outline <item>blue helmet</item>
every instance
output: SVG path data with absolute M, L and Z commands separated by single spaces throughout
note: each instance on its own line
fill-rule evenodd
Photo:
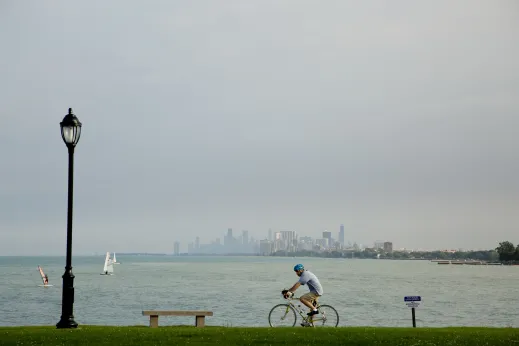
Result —
M 296 264 L 294 267 L 294 271 L 304 270 L 304 266 L 301 264 Z

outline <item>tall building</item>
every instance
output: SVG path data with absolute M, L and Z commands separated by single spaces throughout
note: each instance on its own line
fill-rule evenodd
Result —
M 198 250 L 200 249 L 200 241 L 199 237 L 196 237 L 195 242 L 195 249 Z
M 273 244 L 271 241 L 267 240 L 260 240 L 259 249 L 260 255 L 270 255 L 273 251 Z
M 392 253 L 393 249 L 393 245 L 392 242 L 384 242 L 383 244 L 383 248 L 384 252 L 388 253 Z
M 272 238 L 272 231 L 273 230 L 269 229 L 268 236 L 268 240 L 270 241 L 274 240 Z
M 315 244 L 319 247 L 327 247 L 328 242 L 328 238 L 323 238 L 321 239 L 315 239 Z
M 339 237 L 338 237 L 340 244 L 344 246 L 345 242 L 344 235 L 345 237 L 344 230 L 344 226 L 342 223 L 340 226 Z
M 232 246 L 234 243 L 234 239 L 232 233 L 232 228 L 229 228 L 227 232 L 227 234 L 224 238 L 224 245 L 227 246 Z
M 242 244 L 244 245 L 248 245 L 249 241 L 248 232 L 247 230 L 243 230 L 242 233 Z
M 281 250 L 285 250 L 284 242 L 281 237 L 281 232 L 276 232 L 274 233 L 273 244 L 273 252 L 279 251 Z
M 294 231 L 281 231 L 280 233 L 281 239 L 283 242 L 283 250 L 285 250 L 289 252 L 295 252 L 297 249 L 297 233 Z
M 299 237 L 298 250 L 307 250 L 311 251 L 313 249 L 313 245 L 314 243 L 312 238 L 310 237 L 305 236 L 303 237 Z
M 327 239 L 326 242 L 327 244 L 324 246 L 331 247 L 332 243 L 332 236 L 331 238 L 332 232 L 325 231 L 322 233 L 323 239 Z
M 378 240 L 374 242 L 374 248 L 377 249 L 383 249 L 384 247 L 384 243 L 385 242 L 381 241 Z
M 174 244 L 174 255 L 178 256 L 180 253 L 179 249 L 180 245 L 180 244 L 177 240 Z

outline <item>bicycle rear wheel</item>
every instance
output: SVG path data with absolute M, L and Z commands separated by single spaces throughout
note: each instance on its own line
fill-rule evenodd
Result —
M 336 310 L 332 306 L 328 305 L 322 305 L 318 308 L 319 314 L 313 316 L 312 321 L 314 327 L 337 327 L 339 322 L 339 316 Z
M 278 304 L 272 308 L 269 314 L 268 320 L 271 327 L 291 327 L 295 326 L 296 320 L 297 318 L 295 310 L 288 304 Z

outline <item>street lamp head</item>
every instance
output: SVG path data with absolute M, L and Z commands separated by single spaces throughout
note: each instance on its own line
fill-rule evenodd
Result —
M 81 128 L 82 124 L 78 119 L 72 112 L 72 108 L 69 108 L 69 113 L 65 116 L 63 120 L 60 124 L 61 130 L 61 134 L 64 141 L 67 146 L 75 147 L 79 140 L 81 133 Z

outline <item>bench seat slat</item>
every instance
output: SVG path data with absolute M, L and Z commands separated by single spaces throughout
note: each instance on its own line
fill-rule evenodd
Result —
M 142 310 L 142 315 L 147 316 L 213 316 L 213 312 L 211 311 L 190 311 L 186 310 L 182 311 L 170 310 L 144 310 L 143 312 Z

